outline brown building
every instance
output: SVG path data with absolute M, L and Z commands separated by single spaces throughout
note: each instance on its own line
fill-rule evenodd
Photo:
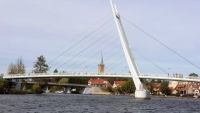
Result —
M 98 74 L 103 75 L 104 75 L 104 66 L 105 66 L 103 62 L 103 57 L 101 52 L 101 61 L 99 65 L 98 63 Z

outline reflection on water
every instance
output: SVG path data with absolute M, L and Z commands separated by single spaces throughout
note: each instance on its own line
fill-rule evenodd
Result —
M 152 97 L 151 100 L 135 100 L 135 98 L 131 96 L 125 96 L 103 95 L 90 95 L 68 94 L 57 94 L 49 93 L 51 94 L 33 95 L 0 95 L 0 113 L 147 113 L 145 112 L 160 113 L 166 112 L 169 113 L 199 113 L 200 111 L 200 100 L 198 99 L 193 99 L 171 98 L 156 98 Z

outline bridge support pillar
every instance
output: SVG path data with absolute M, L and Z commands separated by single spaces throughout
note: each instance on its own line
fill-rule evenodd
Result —
M 65 93 L 70 94 L 71 92 L 71 88 L 69 87 L 65 87 L 64 92 Z
M 85 88 L 80 88 L 79 93 L 82 94 L 83 94 L 83 93 L 85 90 Z
M 26 90 L 26 86 L 24 84 L 22 87 L 23 92 L 24 91 Z
M 147 87 L 146 84 L 142 83 L 144 82 L 142 80 L 140 85 L 139 83 L 139 89 L 136 89 L 135 94 L 135 98 L 140 100 L 149 99 L 150 99 L 150 92 Z
M 20 90 L 21 90 L 21 79 L 13 79 L 10 81 L 15 83 L 15 89 Z
M 150 92 L 148 91 L 142 90 L 144 91 L 136 90 L 135 93 L 135 98 L 140 100 L 149 99 L 150 99 Z
M 48 86 L 45 86 L 44 89 L 45 93 L 49 93 L 49 91 Z

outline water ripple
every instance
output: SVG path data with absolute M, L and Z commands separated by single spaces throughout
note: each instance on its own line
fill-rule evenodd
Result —
M 91 95 L 65 94 L 53 94 L 49 93 L 51 94 L 33 95 L 1 95 L 0 100 L 0 113 L 156 113 L 189 113 L 187 112 L 198 113 L 200 110 L 200 100 L 198 99 L 192 99 L 172 98 L 164 98 L 152 97 L 151 100 L 136 100 L 134 97 L 130 96 L 125 96 L 103 95 Z

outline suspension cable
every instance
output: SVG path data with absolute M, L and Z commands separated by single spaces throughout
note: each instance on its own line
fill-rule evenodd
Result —
M 105 28 L 95 35 L 98 35 L 99 34 L 111 26 L 113 23 L 112 23 L 107 26 L 105 27 L 107 28 Z M 52 66 L 50 67 L 53 67 L 60 62 L 58 61 Z M 89 39 L 90 40 L 94 37 L 92 37 Z M 74 52 L 76 51 L 72 51 L 71 54 Z M 81 46 L 78 48 L 81 48 L 82 44 Z M 64 56 L 64 58 L 62 60 L 66 58 Z M 88 42 L 90 41 L 85 42 L 87 43 Z M 88 38 L 88 37 L 87 36 L 87 38 Z M 85 43 L 84 43 L 84 44 L 85 44 Z
M 89 48 L 100 40 L 104 37 L 111 33 L 113 31 L 114 31 L 115 28 L 110 31 L 105 35 L 90 45 L 84 49 L 76 55 L 66 62 L 62 64 L 62 65 L 57 68 L 57 69 L 61 67 L 71 60 L 73 59 L 80 54 Z
M 123 56 L 124 58 L 124 55 L 120 57 L 116 60 L 113 61 L 115 62 L 113 62 L 107 66 L 106 67 L 105 69 L 107 69 L 112 65 L 115 63 L 116 63 L 116 61 L 120 60 Z
M 115 40 L 102 49 L 101 51 L 105 49 L 111 45 L 111 44 L 115 43 L 118 39 Z M 100 51 L 98 52 L 86 60 L 85 63 L 87 61 L 94 56 L 99 53 L 100 53 Z M 86 69 L 84 69 L 80 71 L 80 73 L 84 71 Z M 89 66 L 88 64 L 88 67 L 92 65 L 91 63 Z M 83 64 L 85 62 L 80 63 Z M 116 48 L 116 47 L 115 46 L 115 48 Z
M 145 34 L 150 37 L 154 40 L 162 45 L 169 50 L 183 59 L 195 67 L 199 69 L 200 69 L 199 67 L 190 61 L 186 59 L 186 58 L 182 56 L 178 53 L 173 50 L 163 43 L 161 42 L 157 39 L 152 36 L 137 26 L 130 21 L 121 16 L 121 17 L 133 26 L 135 27 Z
M 121 51 L 121 49 L 119 50 L 110 56 L 106 59 L 104 61 L 108 60 L 110 58 L 116 54 L 120 51 Z M 92 68 L 88 71 L 86 72 L 88 72 L 95 68 L 96 66 Z
M 98 46 L 95 47 L 97 48 L 93 48 L 92 52 L 93 51 L 97 49 L 98 47 L 99 49 L 99 46 L 103 46 L 101 45 L 103 44 L 109 40 L 117 34 L 115 34 L 110 37 L 106 39 L 108 40 L 106 40 L 98 45 Z M 67 69 L 76 63 L 75 61 L 74 63 L 67 67 L 65 70 Z M 77 63 L 79 61 L 87 55 L 86 53 L 86 55 L 82 57 L 78 60 L 77 59 Z
M 127 70 L 128 67 L 126 66 L 124 67 L 127 67 L 118 74 L 122 74 L 125 70 Z
M 144 58 L 154 65 L 161 70 L 167 74 L 170 74 L 167 72 L 163 69 L 150 60 L 146 57 L 144 56 L 140 53 L 134 49 L 132 47 L 132 51 L 133 50 L 143 57 Z
M 61 56 L 74 47 L 87 38 L 92 34 L 105 25 L 112 20 L 112 18 L 110 19 L 102 25 L 93 31 L 88 35 L 76 43 L 65 51 L 61 54 L 48 63 L 49 64 Z
M 121 63 L 127 60 L 125 59 L 113 67 L 109 70 L 107 71 L 109 71 L 115 68 L 121 64 L 123 64 Z
M 111 14 L 111 12 L 107 14 L 95 23 L 84 31 L 70 41 L 71 42 L 73 42 L 75 40 L 87 31 L 97 24 L 109 15 Z M 63 46 L 55 52 L 46 58 L 48 59 L 62 49 L 68 45 L 69 44 L 66 44 Z M 50 61 L 49 64 L 51 63 Z

